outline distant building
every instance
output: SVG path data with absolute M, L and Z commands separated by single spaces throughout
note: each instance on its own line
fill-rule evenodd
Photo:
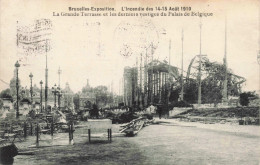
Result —
M 67 108 L 74 109 L 73 96 L 74 95 L 72 89 L 71 91 L 70 87 L 68 83 L 66 83 L 65 88 L 63 90 L 63 95 L 61 101 L 61 107 L 65 107 Z
M 89 95 L 83 94 L 84 95 L 80 95 L 80 107 L 79 107 L 82 111 L 85 107 L 90 108 L 92 108 L 92 104 L 96 102 L 96 100 L 94 96 L 92 95 L 94 94 Z
M 87 85 L 85 86 L 83 92 L 84 90 L 84 93 L 80 94 L 79 99 L 79 109 L 82 110 L 86 108 L 90 108 L 88 109 L 92 108 L 92 106 L 95 102 L 96 104 L 96 98 L 95 94 L 91 88 L 89 84 L 89 80 L 87 80 Z

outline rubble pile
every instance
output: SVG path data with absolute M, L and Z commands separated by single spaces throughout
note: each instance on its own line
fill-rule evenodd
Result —
M 120 113 L 109 112 L 106 114 L 106 118 L 110 119 L 112 120 L 112 124 L 117 124 L 115 123 L 119 124 L 126 123 L 138 118 L 138 115 L 136 113 L 132 112 L 128 112 L 130 111 L 126 112 Z
M 122 128 L 119 132 L 121 133 L 125 133 L 126 136 L 133 136 L 137 135 L 138 132 L 144 127 L 149 125 L 153 123 L 154 120 L 153 119 L 149 119 L 146 117 L 140 117 L 138 118 L 133 120 L 128 123 L 127 123 L 123 125 L 121 125 L 121 129 Z

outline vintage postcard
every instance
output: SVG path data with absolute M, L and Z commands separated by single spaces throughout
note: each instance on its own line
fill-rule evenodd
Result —
M 34 164 L 150 164 L 162 165 L 203 164 L 259 164 L 260 146 L 260 97 L 260 2 L 256 0 L 199 0 L 195 1 L 183 0 L 106 0 L 102 1 L 82 0 L 37 0 L 0 0 L 0 150 L 0 164 L 17 164 L 21 165 Z

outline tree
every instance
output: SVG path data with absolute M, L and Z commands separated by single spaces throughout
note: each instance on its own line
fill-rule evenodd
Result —
M 218 85 L 218 81 L 214 80 L 216 79 L 212 77 L 208 77 L 202 81 L 202 102 L 205 103 L 214 103 L 215 105 L 220 102 L 221 102 L 222 96 L 222 88 Z
M 75 94 L 73 98 L 73 102 L 74 104 L 75 110 L 79 110 L 80 105 L 80 101 L 79 94 Z
M 12 79 L 10 81 L 10 85 L 9 83 L 10 89 L 10 94 L 12 97 L 12 98 L 16 100 L 17 98 L 17 90 L 16 86 L 17 76 L 16 78 L 17 74 L 16 75 L 17 71 L 15 68 L 14 73 L 14 75 Z M 25 98 L 31 97 L 30 96 L 30 90 L 25 87 L 25 88 L 21 86 L 21 82 L 19 78 L 18 80 L 18 85 L 19 89 L 18 94 L 20 99 Z
M 249 102 L 248 94 L 246 93 L 241 93 L 240 95 L 240 99 L 239 100 L 241 105 L 244 106 L 248 106 Z
M 184 85 L 184 100 L 191 104 L 194 103 L 196 103 L 198 98 L 197 95 L 198 97 L 198 86 L 196 81 L 192 79 L 188 80 Z
M 4 90 L 0 93 L 0 98 L 10 99 L 13 100 L 13 97 L 11 96 L 11 92 L 9 88 L 8 88 Z
M 64 106 L 71 107 L 73 103 L 73 92 L 70 88 L 69 83 L 67 82 L 63 91 L 64 91 Z
M 109 104 L 113 102 L 112 96 L 108 91 L 107 87 L 105 86 L 101 86 L 103 85 L 99 86 L 98 86 L 93 89 L 94 94 L 95 92 L 96 102 L 97 106 L 102 107 L 107 106 L 105 105 Z
M 202 89 L 201 93 L 202 97 L 202 103 L 212 103 L 216 104 L 222 101 L 223 92 L 223 88 L 224 84 L 226 70 L 224 65 L 215 62 L 211 62 L 208 60 L 204 61 L 202 61 L 201 69 L 202 73 L 201 90 Z M 188 79 L 184 85 L 184 100 L 188 102 L 189 103 L 197 103 L 198 95 L 198 80 L 194 79 Z M 238 96 L 240 90 L 239 83 L 241 83 L 239 79 L 244 79 L 240 77 L 233 75 L 231 70 L 228 70 L 227 77 L 227 83 L 228 95 Z
M 32 101 L 28 98 L 24 98 L 20 101 L 23 102 L 27 102 L 29 105 L 31 102 Z
M 90 101 L 85 101 L 84 104 L 84 108 L 86 108 L 91 109 L 92 105 Z
M 3 101 L 0 97 L 0 109 L 2 109 L 3 105 Z
M 35 84 L 34 83 L 33 90 L 33 94 L 34 96 L 39 95 L 40 95 L 40 93 L 41 89 Z
M 171 91 L 169 99 L 169 101 L 174 103 L 178 102 L 179 96 L 179 94 L 181 90 L 180 86 L 176 87 L 178 88 L 173 88 Z
M 214 62 L 206 61 L 205 60 L 202 64 L 202 69 L 205 73 L 206 77 L 202 80 L 202 102 L 207 103 L 218 103 L 222 101 L 223 91 L 224 87 L 224 83 L 226 71 L 225 65 Z M 228 69 L 227 72 L 227 89 L 228 95 L 238 96 L 240 91 L 239 82 L 238 83 L 240 76 L 237 80 L 237 76 L 236 76 L 232 74 L 232 70 Z
M 202 63 L 203 70 L 206 71 L 206 75 L 208 75 L 202 81 L 202 103 L 214 103 L 215 105 L 220 102 L 221 102 L 222 96 L 223 86 L 223 82 L 225 78 L 225 66 L 221 64 L 216 63 L 212 63 L 208 61 L 206 61 Z
M 93 106 L 90 112 L 90 116 L 93 117 L 94 117 L 98 118 L 99 114 L 98 106 L 95 104 L 93 104 Z
M 240 94 L 240 96 L 239 100 L 241 105 L 244 106 L 248 106 L 248 105 L 251 99 L 252 100 L 256 99 L 259 97 L 254 93 L 256 92 L 244 92 Z
M 170 86 L 169 101 L 171 103 L 176 104 L 174 103 L 178 102 L 180 96 L 181 88 L 181 77 L 178 78 L 174 80 L 172 79 L 170 83 L 171 84 Z M 166 91 L 162 90 L 162 96 L 167 99 L 164 100 L 167 100 L 168 94 L 167 86 L 169 85 L 165 84 L 166 85 L 162 87 L 162 89 L 166 89 Z

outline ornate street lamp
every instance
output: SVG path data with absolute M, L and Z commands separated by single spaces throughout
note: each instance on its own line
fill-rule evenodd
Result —
M 33 103 L 33 91 L 32 82 L 33 74 L 31 72 L 29 76 L 30 77 L 30 81 L 31 85 L 30 89 L 31 99 L 31 103 Z
M 43 81 L 41 79 L 40 84 L 41 88 L 40 93 L 40 104 L 41 114 L 42 112 L 42 87 Z
M 19 116 L 19 91 L 18 76 L 18 72 L 20 65 L 18 62 L 18 60 L 15 64 L 16 69 L 17 71 L 16 82 L 17 96 L 17 104 L 16 109 L 17 107 L 16 112 L 16 117 L 18 120 Z
M 58 110 L 60 110 L 61 98 L 63 94 L 63 93 L 60 88 L 59 86 L 58 88 Z

